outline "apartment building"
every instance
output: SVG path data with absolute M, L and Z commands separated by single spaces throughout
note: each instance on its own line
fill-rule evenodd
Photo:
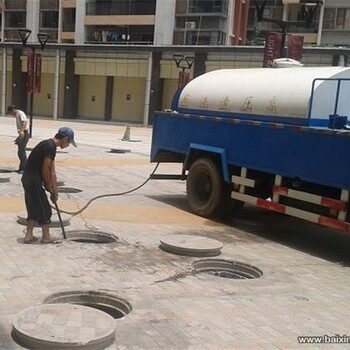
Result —
M 281 29 L 273 20 L 257 23 L 255 1 L 251 0 L 55 0 L 0 0 L 1 20 L 1 39 L 0 92 L 1 110 L 4 114 L 6 104 L 15 103 L 28 110 L 30 102 L 26 86 L 28 71 L 28 55 L 33 48 L 42 54 L 41 77 L 41 91 L 34 94 L 34 114 L 54 117 L 94 119 L 141 123 L 147 125 L 151 111 L 170 107 L 172 97 L 178 86 L 179 71 L 186 68 L 177 67 L 173 54 L 179 54 L 194 60 L 193 66 L 188 68 L 191 78 L 208 71 L 221 68 L 245 68 L 262 66 L 263 47 L 242 46 L 251 43 L 256 25 L 261 35 L 264 31 Z M 299 0 L 267 0 L 263 17 L 278 21 L 288 22 L 288 31 L 307 35 L 307 43 L 334 43 L 340 45 L 348 39 L 348 0 L 324 0 L 313 8 L 317 10 L 306 28 Z M 321 65 L 339 64 L 334 58 L 339 52 L 322 51 L 322 58 L 313 50 L 303 55 L 304 64 Z M 40 47 L 37 43 L 37 33 L 47 33 L 49 40 L 45 49 L 40 51 Z M 26 46 L 22 45 L 19 33 L 20 28 L 28 28 L 32 31 Z
M 44 32 L 48 34 L 50 42 L 81 44 L 107 44 L 188 45 L 235 45 L 256 44 L 262 41 L 266 32 L 282 30 L 278 22 L 286 22 L 287 33 L 304 35 L 304 44 L 331 45 L 350 45 L 350 1 L 345 0 L 231 0 L 35 0 L 1 0 L 0 4 L 1 14 L 1 41 L 19 41 L 18 28 L 29 28 L 33 34 L 28 41 L 35 41 L 37 32 Z M 264 4 L 263 18 L 269 20 L 257 22 L 257 5 Z
M 251 1 L 249 9 L 247 32 L 247 44 L 259 42 L 258 38 L 263 38 L 266 32 L 271 31 L 281 31 L 281 26 L 279 23 L 285 22 L 287 33 L 292 34 L 296 34 L 304 36 L 304 43 L 307 45 L 338 46 L 345 45 L 350 45 L 350 1 L 346 0 L 267 0 L 264 7 L 263 16 L 267 21 L 257 22 L 257 8 L 255 2 Z M 262 4 L 262 0 L 256 2 Z
M 114 0 L 5 0 L 0 2 L 2 9 L 2 41 L 19 41 L 18 28 L 30 28 L 33 34 L 32 38 L 36 38 L 38 32 L 48 33 L 50 42 L 83 44 L 125 44 L 186 45 L 222 45 L 241 44 L 245 43 L 246 28 L 249 0 Z
M 350 45 L 350 1 L 346 0 L 327 0 L 325 4 L 323 19 L 323 25 L 321 34 L 322 38 L 321 43 L 325 45 L 335 45 L 339 46 L 346 45 Z

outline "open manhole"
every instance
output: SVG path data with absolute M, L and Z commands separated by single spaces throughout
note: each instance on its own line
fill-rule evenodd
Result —
M 67 237 L 67 241 L 68 240 L 81 243 L 96 243 L 100 244 L 107 243 L 112 243 L 116 241 L 117 240 L 113 235 L 106 233 L 98 231 L 78 230 L 74 230 L 66 233 Z
M 225 260 L 221 259 L 204 259 L 192 263 L 192 268 L 197 272 L 202 273 L 206 273 L 215 276 L 224 278 L 239 279 L 253 279 L 261 277 L 263 273 L 260 269 L 248 264 L 236 261 Z
M 121 149 L 113 148 L 108 152 L 113 153 L 127 153 L 131 152 L 131 149 Z
M 0 183 L 6 183 L 10 181 L 10 178 L 0 178 Z
M 83 191 L 81 190 L 76 188 L 68 187 L 58 187 L 58 192 L 61 193 L 78 193 Z
M 50 304 L 65 303 L 82 305 L 90 307 L 103 311 L 111 316 L 115 319 L 119 319 L 122 318 L 131 312 L 132 308 L 130 304 L 125 300 L 119 296 L 112 292 L 108 291 L 67 291 L 63 292 L 55 293 L 46 298 L 43 302 L 43 304 Z

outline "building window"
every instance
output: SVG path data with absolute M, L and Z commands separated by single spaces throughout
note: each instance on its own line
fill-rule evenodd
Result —
M 326 8 L 324 14 L 323 29 L 334 30 L 350 30 L 350 8 Z
M 339 8 L 337 9 L 336 22 L 335 29 L 338 30 L 349 30 L 350 28 L 350 9 L 343 8 Z
M 5 13 L 5 27 L 8 28 L 22 28 L 26 27 L 26 13 L 22 11 L 9 11 Z
M 334 25 L 336 9 L 334 8 L 326 8 L 324 12 L 323 29 L 334 29 Z
M 40 14 L 40 28 L 58 28 L 58 11 L 41 11 Z

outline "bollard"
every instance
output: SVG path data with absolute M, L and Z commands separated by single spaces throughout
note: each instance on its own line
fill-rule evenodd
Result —
M 126 129 L 123 136 L 122 141 L 130 141 L 130 127 L 129 124 L 126 128 Z

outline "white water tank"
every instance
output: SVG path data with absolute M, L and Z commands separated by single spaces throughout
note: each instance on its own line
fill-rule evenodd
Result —
M 297 67 L 280 69 L 262 68 L 240 69 L 225 69 L 208 72 L 190 81 L 184 88 L 179 97 L 177 112 L 196 114 L 261 120 L 266 121 L 285 122 L 295 124 L 325 126 L 331 114 L 347 116 L 350 110 L 350 79 L 350 68 L 338 67 Z M 314 87 L 314 95 L 309 109 L 313 81 L 316 79 L 335 79 L 333 80 L 316 80 Z M 343 79 L 339 85 L 337 79 Z

